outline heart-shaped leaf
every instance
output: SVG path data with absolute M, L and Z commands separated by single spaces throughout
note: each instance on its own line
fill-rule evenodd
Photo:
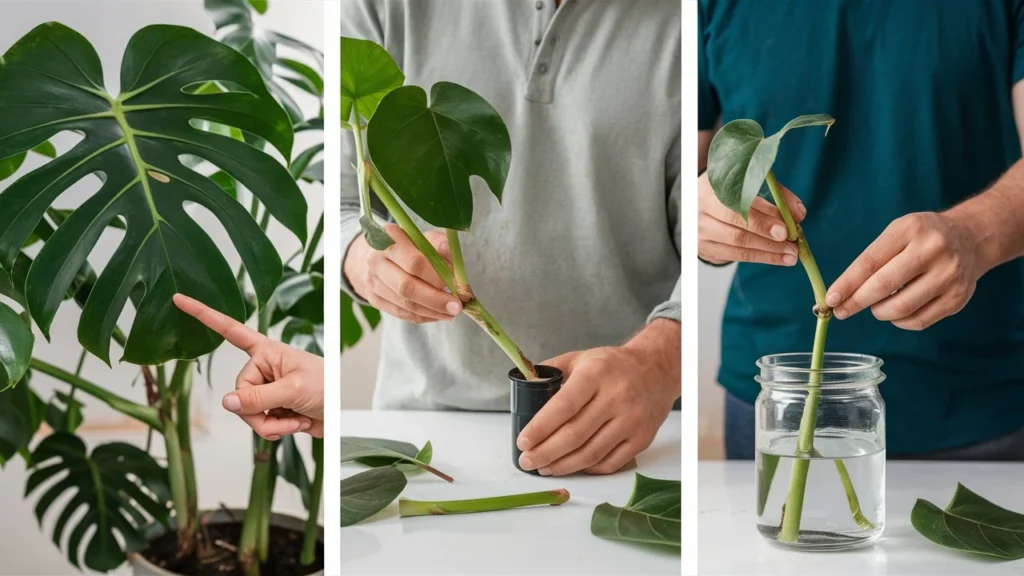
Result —
M 364 471 L 341 481 L 341 527 L 353 525 L 379 512 L 388 506 L 401 494 L 407 483 L 405 475 L 394 467 L 387 466 Z
M 650 478 L 637 473 L 635 477 L 634 491 L 624 508 L 605 503 L 596 507 L 592 516 L 591 530 L 594 535 L 603 538 L 679 547 L 681 543 L 681 524 L 680 520 L 681 500 L 681 481 L 675 481 Z
M 372 41 L 341 37 L 341 119 L 348 122 L 351 118 L 352 108 L 356 109 L 358 115 L 365 119 L 371 119 L 379 103 L 384 96 L 404 83 L 405 77 L 389 53 L 382 47 Z
M 181 164 L 180 156 L 197 156 L 219 167 L 254 193 L 277 220 L 303 240 L 306 236 L 306 202 L 285 167 L 260 150 L 245 143 L 194 128 L 191 122 L 204 120 L 235 127 L 268 141 L 289 158 L 293 134 L 287 117 L 267 91 L 259 72 L 239 53 L 188 28 L 158 25 L 141 29 L 129 42 L 122 63 L 120 96 L 111 96 L 102 87 L 102 69 L 96 52 L 84 37 L 63 25 L 52 23 L 35 28 L 5 53 L 0 76 L 0 157 L 30 149 L 63 130 L 81 131 L 85 137 L 76 147 L 11 184 L 0 196 L 0 268 L 11 269 L 21 247 L 49 207 L 66 189 L 90 174 L 101 176 L 102 184 L 59 227 L 37 255 L 26 280 L 25 293 L 29 311 L 44 334 L 48 333 L 58 307 L 106 225 L 121 216 L 128 223 L 122 241 L 97 281 L 83 309 L 78 330 L 79 341 L 89 351 L 109 363 L 110 337 L 129 297 L 137 296 L 135 320 L 125 347 L 123 360 L 138 364 L 158 365 L 173 359 L 192 359 L 212 351 L 222 339 L 171 304 L 172 293 L 183 292 L 234 318 L 244 318 L 244 299 L 219 248 L 183 208 L 186 201 L 207 208 L 223 225 L 241 257 L 260 302 L 267 302 L 282 272 L 278 253 L 249 213 L 215 183 Z M 215 80 L 234 87 L 228 94 L 193 94 L 185 89 Z
M 256 27 L 252 14 L 254 10 L 259 12 L 259 6 L 252 6 L 245 0 L 204 0 L 205 9 L 213 21 L 221 41 L 242 53 L 258 68 L 266 83 L 267 87 L 284 108 L 293 124 L 297 124 L 303 121 L 302 110 L 275 75 L 275 65 L 289 68 L 278 55 L 278 44 L 283 42 L 278 35 L 260 30 Z M 322 54 L 313 48 L 296 40 L 288 38 L 290 46 L 303 51 L 317 63 L 322 62 Z M 290 80 L 289 76 L 280 79 Z
M 91 570 L 103 572 L 115 569 L 123 563 L 125 551 L 139 551 L 148 544 L 141 530 L 153 520 L 167 524 L 169 492 L 166 471 L 143 450 L 125 443 L 112 443 L 99 446 L 89 454 L 83 441 L 73 434 L 57 432 L 43 440 L 33 453 L 34 469 L 27 482 L 26 497 L 45 485 L 35 507 L 36 516 L 41 526 L 49 509 L 61 498 L 61 513 L 54 522 L 52 541 L 60 547 L 65 529 L 77 512 L 84 512 L 76 517 L 65 550 L 69 560 L 75 567 L 80 567 L 80 548 L 84 545 L 84 565 Z
M 394 89 L 382 99 L 367 127 L 367 146 L 373 163 L 383 179 L 413 212 L 435 227 L 462 230 L 470 229 L 473 212 L 473 198 L 469 177 L 473 175 L 481 176 L 500 203 L 511 162 L 511 142 L 508 131 L 500 115 L 487 101 L 473 91 L 454 83 L 440 82 L 432 86 L 429 106 L 425 91 L 416 85 Z
M 959 483 L 952 500 L 944 510 L 927 501 L 918 499 L 912 511 L 911 522 L 918 532 L 935 543 L 947 547 L 1006 560 L 1024 559 L 1024 515 L 1004 509 L 974 493 Z
M 0 393 L 18 383 L 26 373 L 28 369 L 34 344 L 34 337 L 31 329 L 22 316 L 0 301 Z
M 746 219 L 751 206 L 774 163 L 782 137 L 792 129 L 813 126 L 826 126 L 826 131 L 835 122 L 834 118 L 825 114 L 800 116 L 790 121 L 778 132 L 766 139 L 760 125 L 756 121 L 744 119 L 734 120 L 724 125 L 716 134 L 709 148 L 707 170 L 709 181 L 719 201 Z

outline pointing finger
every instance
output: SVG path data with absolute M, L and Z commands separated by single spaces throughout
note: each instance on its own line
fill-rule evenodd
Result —
M 173 299 L 174 304 L 183 312 L 191 316 L 221 336 L 230 343 L 241 350 L 248 352 L 253 348 L 264 341 L 265 337 L 232 318 L 203 304 L 196 300 L 182 294 L 174 294 Z

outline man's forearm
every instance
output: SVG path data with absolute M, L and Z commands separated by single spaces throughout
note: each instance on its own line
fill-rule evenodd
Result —
M 1024 255 L 1024 160 L 1018 160 L 990 189 L 967 200 L 947 211 L 947 215 L 955 218 L 969 229 L 977 242 L 978 253 L 986 270 Z

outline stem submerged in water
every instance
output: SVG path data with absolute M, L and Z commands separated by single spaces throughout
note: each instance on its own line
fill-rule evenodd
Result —
M 799 258 L 811 284 L 815 299 L 814 312 L 817 318 L 808 385 L 808 390 L 799 430 L 796 458 L 793 463 L 792 473 L 779 536 L 779 541 L 793 543 L 798 541 L 808 470 L 815 450 L 813 444 L 820 397 L 820 389 L 827 331 L 833 313 L 825 302 L 826 288 L 821 274 L 801 228 L 793 218 L 774 174 L 770 170 L 765 180 L 787 228 L 789 240 L 797 243 Z M 872 524 L 862 513 L 858 499 L 844 463 L 837 459 L 835 465 L 845 490 L 852 514 L 857 524 L 863 528 L 872 528 Z

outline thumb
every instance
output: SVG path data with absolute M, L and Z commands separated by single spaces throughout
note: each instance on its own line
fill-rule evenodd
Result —
M 293 402 L 298 387 L 294 381 L 294 377 L 286 377 L 274 382 L 266 384 L 245 386 L 226 395 L 223 400 L 223 407 L 229 411 L 241 415 L 250 415 L 264 413 L 277 408 L 288 408 Z
M 572 351 L 549 359 L 541 363 L 542 365 L 549 366 L 559 369 L 563 373 L 563 377 L 567 380 L 581 351 Z

